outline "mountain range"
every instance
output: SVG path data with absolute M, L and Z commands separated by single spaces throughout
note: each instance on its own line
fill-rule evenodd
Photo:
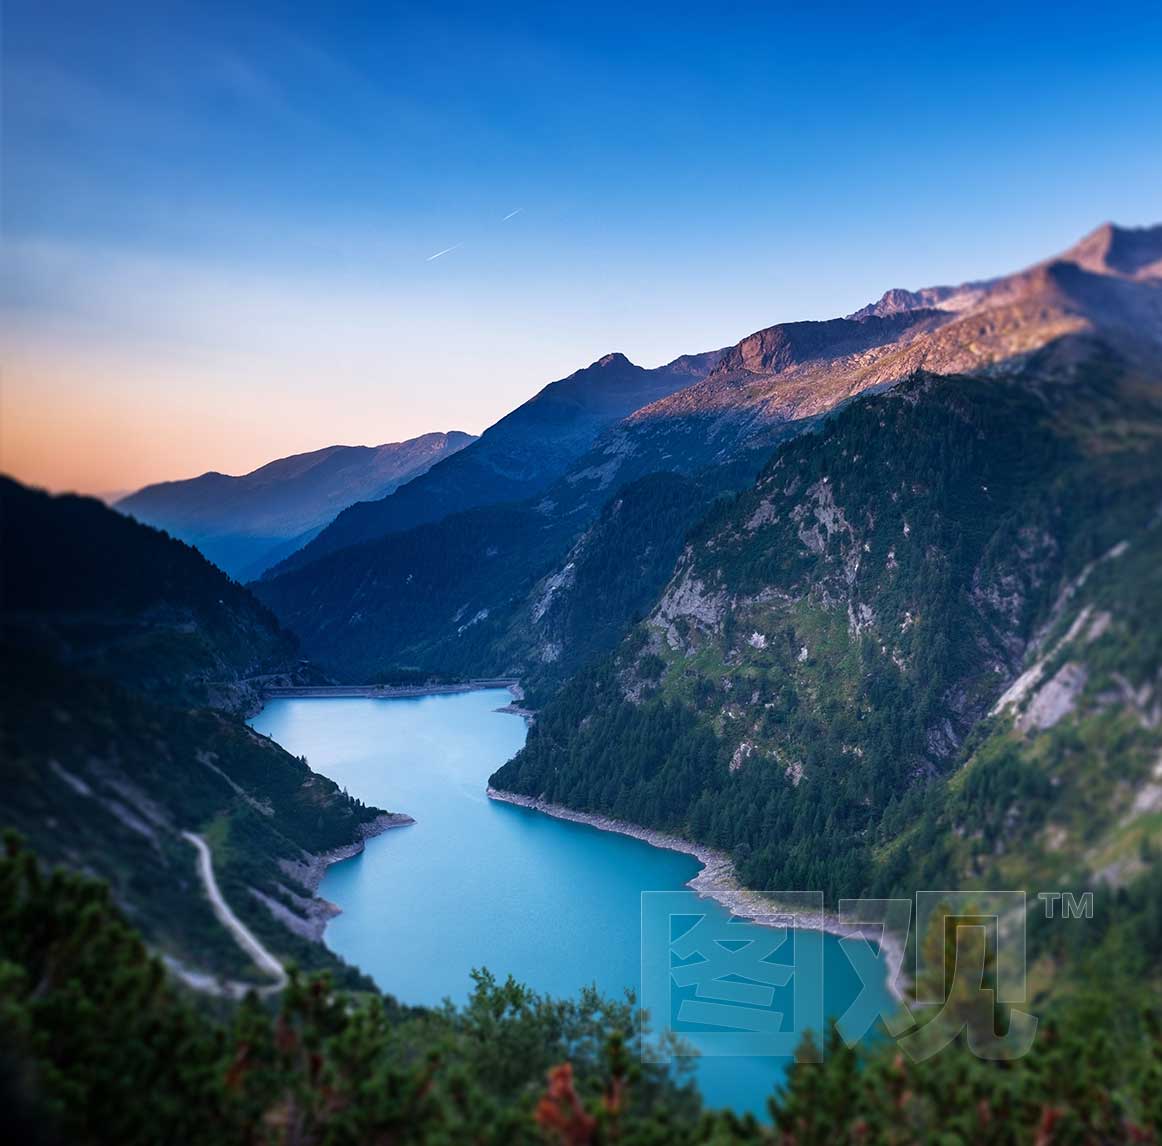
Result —
M 633 416 L 611 431 L 607 442 L 674 445 L 685 432 L 715 449 L 797 420 L 806 428 L 772 449 L 756 480 L 698 514 L 650 601 L 603 656 L 597 654 L 542 699 L 525 749 L 491 778 L 497 789 L 678 834 L 728 852 L 749 888 L 823 888 L 829 901 L 845 895 L 910 898 L 916 888 L 1022 887 L 1029 897 L 1067 885 L 1138 906 L 1139 918 L 1154 920 L 1162 903 L 1156 863 L 1162 808 L 1162 227 L 1131 231 L 1105 226 L 1062 255 L 1015 275 L 956 288 L 890 293 L 848 320 L 764 331 L 731 350 L 704 381 Z M 1051 941 L 1030 916 L 1031 976 L 1042 999 L 1080 971 L 1078 948 Z M 577 591 L 567 559 L 540 579 L 529 598 L 549 604 L 526 614 L 526 632 L 534 631 Z M 1157 982 L 1159 950 L 1141 951 L 1141 974 Z
M 350 506 L 313 541 L 275 568 L 274 574 L 298 568 L 337 549 L 438 520 L 456 512 L 487 504 L 519 502 L 544 490 L 590 448 L 601 431 L 636 410 L 703 378 L 719 359 L 721 351 L 683 356 L 652 371 L 633 364 L 621 353 L 610 353 L 587 367 L 551 384 L 486 430 L 479 441 L 389 497 Z
M 333 527 L 254 587 L 257 592 L 302 639 L 305 651 L 338 676 L 361 680 L 394 666 L 520 674 L 535 690 L 555 687 L 577 666 L 560 619 L 579 597 L 591 596 L 580 629 L 586 632 L 620 633 L 644 601 L 586 584 L 584 553 L 593 551 L 591 528 L 609 544 L 613 504 L 628 505 L 661 487 L 637 481 L 663 472 L 695 479 L 688 518 L 693 523 L 706 499 L 747 487 L 775 446 L 807 430 L 863 393 L 887 390 L 918 371 L 1006 376 L 1049 347 L 1064 367 L 1095 337 L 1113 341 L 1133 360 L 1151 359 L 1162 340 L 1162 293 L 1158 268 L 1159 228 L 1128 230 L 1106 225 L 1061 255 L 1019 273 L 961 286 L 887 292 L 878 302 L 847 318 L 775 325 L 699 362 L 705 374 L 607 425 L 563 472 L 525 501 L 480 507 L 402 530 L 391 505 L 414 502 L 485 448 L 490 435 L 396 494 L 341 515 Z M 643 553 L 636 580 L 648 589 L 665 581 L 676 542 Z M 376 541 L 360 529 L 361 543 L 315 556 L 340 540 L 340 526 L 356 519 L 393 532 Z M 616 542 L 630 555 L 644 534 L 628 529 Z M 447 504 L 434 497 L 423 512 L 435 519 Z
M 542 706 L 525 750 L 492 778 L 500 788 L 686 835 L 733 853 L 748 887 L 821 887 L 829 894 L 907 895 L 913 887 L 1023 886 L 1127 884 L 1145 873 L 1162 803 L 1162 559 L 1162 355 L 1149 369 L 1098 343 L 1044 349 L 1004 376 L 916 374 L 890 392 L 848 405 L 819 430 L 777 450 L 753 487 L 716 506 L 691 530 L 670 576 L 639 623 Z
M 459 431 L 426 434 L 406 441 L 375 446 L 334 446 L 273 461 L 243 476 L 231 476 L 211 471 L 196 478 L 153 484 L 117 501 L 116 508 L 144 523 L 157 526 L 194 545 L 213 562 L 240 582 L 256 578 L 274 563 L 303 546 L 347 506 L 364 499 L 384 497 L 474 441 L 474 437 Z

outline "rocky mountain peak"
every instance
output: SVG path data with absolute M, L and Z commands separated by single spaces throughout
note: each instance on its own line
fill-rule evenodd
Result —
M 1093 273 L 1120 276 L 1138 279 L 1162 279 L 1162 225 L 1137 228 L 1125 228 L 1112 223 L 1104 223 L 1060 256 L 1058 261 L 1073 263 Z
M 590 369 L 615 367 L 619 368 L 626 367 L 631 367 L 634 365 L 625 355 L 620 352 L 611 352 L 603 356 L 597 360 L 591 365 Z
M 864 307 L 847 316 L 851 320 L 860 321 L 875 317 L 885 318 L 914 311 L 936 309 L 949 312 L 958 312 L 969 308 L 976 303 L 991 284 L 987 282 L 972 282 L 957 286 L 936 286 L 913 291 L 902 288 L 888 289 L 879 300 Z
M 725 353 L 713 374 L 722 375 L 741 372 L 764 375 L 775 374 L 809 362 L 857 352 L 894 340 L 904 331 L 932 314 L 932 307 L 924 306 L 918 308 L 909 306 L 886 314 L 870 311 L 857 316 L 820 321 L 805 321 L 779 324 L 751 334 Z

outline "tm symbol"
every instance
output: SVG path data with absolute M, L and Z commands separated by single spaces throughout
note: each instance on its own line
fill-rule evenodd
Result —
M 1083 892 L 1079 897 L 1068 891 L 1038 892 L 1038 898 L 1044 903 L 1044 914 L 1047 919 L 1055 919 L 1058 904 L 1060 904 L 1062 919 L 1093 919 L 1093 891 Z

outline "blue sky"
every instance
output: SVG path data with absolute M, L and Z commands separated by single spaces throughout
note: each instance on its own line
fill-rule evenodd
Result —
M 826 5 L 474 4 L 89 3 L 7 0 L 3 32 L 3 178 L 5 375 L 0 465 L 44 485 L 101 490 L 216 469 L 237 473 L 276 456 L 333 443 L 396 440 L 432 429 L 481 429 L 547 382 L 617 348 L 645 366 L 723 344 L 777 321 L 844 314 L 893 286 L 913 287 L 998 273 L 1052 254 L 1106 218 L 1134 225 L 1162 220 L 1162 8 L 1155 4 Z

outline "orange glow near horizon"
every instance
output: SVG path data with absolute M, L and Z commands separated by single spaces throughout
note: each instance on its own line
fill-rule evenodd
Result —
M 335 445 L 378 445 L 439 431 L 479 432 L 555 377 L 562 377 L 604 353 L 552 327 L 528 331 L 517 308 L 497 317 L 480 306 L 453 323 L 447 316 L 460 306 L 429 283 L 429 293 L 392 291 L 375 282 L 256 274 L 230 266 L 142 256 L 80 245 L 29 242 L 6 244 L 5 260 L 10 276 L 53 287 L 61 301 L 38 308 L 0 308 L 6 334 L 0 378 L 0 470 L 30 485 L 104 495 L 208 472 L 245 473 L 278 458 Z
M 270 383 L 254 387 L 222 385 L 220 374 L 209 365 L 188 364 L 159 368 L 123 355 L 101 363 L 64 354 L 9 357 L 0 380 L 0 471 L 25 483 L 58 492 L 76 492 L 104 496 L 129 492 L 155 482 L 192 477 L 211 470 L 232 474 L 246 473 L 274 459 L 337 444 L 381 444 L 439 429 L 461 429 L 460 425 L 413 425 L 422 412 L 394 408 L 390 395 L 383 392 L 376 409 L 354 401 L 345 412 L 329 386 L 307 389 L 295 385 L 273 402 Z

